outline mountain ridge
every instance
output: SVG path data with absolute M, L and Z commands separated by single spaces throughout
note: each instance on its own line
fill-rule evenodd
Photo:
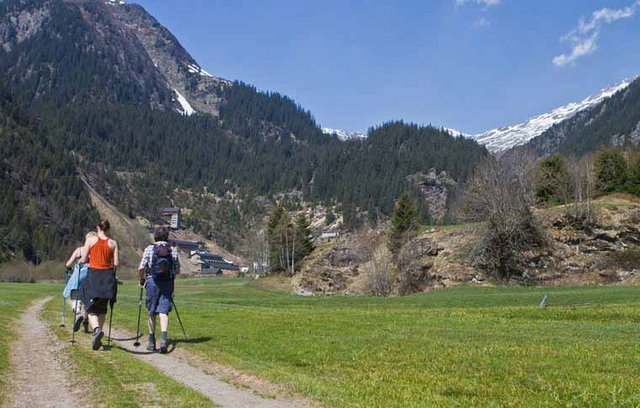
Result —
M 639 76 L 623 80 L 618 83 L 602 89 L 598 92 L 586 98 L 579 102 L 572 102 L 542 114 L 533 117 L 519 124 L 506 126 L 490 130 L 479 134 L 473 135 L 466 134 L 461 132 L 463 136 L 468 137 L 487 147 L 492 153 L 502 153 L 515 147 L 525 145 L 533 139 L 541 135 L 553 126 L 570 119 L 580 112 L 587 110 L 601 103 L 605 100 L 622 91 L 629 87 Z

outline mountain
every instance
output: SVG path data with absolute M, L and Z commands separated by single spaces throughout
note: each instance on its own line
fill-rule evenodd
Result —
M 171 110 L 191 114 L 197 111 L 217 115 L 222 100 L 221 92 L 232 83 L 213 76 L 200 68 L 197 63 L 170 32 L 140 6 L 119 1 L 73 0 L 5 0 L 0 5 L 0 47 L 4 52 L 0 61 L 0 69 L 19 91 L 36 101 L 63 104 L 71 102 L 96 101 L 145 105 L 154 109 Z
M 553 126 L 572 118 L 577 114 L 600 104 L 607 99 L 629 87 L 635 78 L 621 81 L 617 84 L 604 89 L 580 102 L 572 103 L 566 105 L 530 119 L 520 124 L 503 127 L 491 130 L 480 134 L 467 136 L 487 147 L 487 149 L 493 153 L 501 153 L 514 147 L 524 145 L 533 139 L 541 135 Z
M 637 146 L 640 142 L 640 78 L 637 78 L 609 98 L 602 100 L 598 103 L 553 126 L 527 144 L 535 149 L 541 154 L 546 155 L 558 152 L 569 155 L 583 155 L 594 151 L 601 147 L 622 147 Z
M 349 131 L 338 129 L 329 128 L 323 127 L 322 132 L 327 135 L 332 135 L 343 141 L 363 139 L 367 137 L 365 133 L 357 131 Z
M 407 187 L 406 176 L 434 168 L 464 182 L 478 162 L 489 154 L 484 147 L 436 128 L 393 122 L 374 128 L 366 140 L 343 140 L 325 135 L 310 112 L 291 99 L 276 92 L 264 92 L 239 81 L 231 82 L 204 71 L 171 33 L 141 7 L 116 0 L 4 0 L 0 2 L 0 79 L 9 84 L 10 99 L 23 104 L 27 125 L 20 140 L 34 144 L 34 158 L 26 148 L 3 150 L 3 165 L 21 169 L 17 180 L 24 184 L 17 200 L 6 200 L 0 219 L 10 220 L 21 215 L 21 209 L 33 201 L 52 211 L 47 234 L 66 238 L 52 240 L 41 258 L 50 257 L 65 245 L 80 238 L 81 231 L 93 222 L 89 211 L 68 219 L 62 217 L 73 203 L 88 204 L 86 193 L 75 191 L 80 185 L 69 180 L 80 174 L 90 187 L 128 216 L 157 220 L 159 208 L 169 205 L 185 208 L 184 224 L 231 249 L 251 240 L 274 199 L 284 200 L 291 206 L 327 204 L 338 208 L 350 228 L 391 213 L 396 196 Z M 23 252 L 22 243 L 39 242 L 49 236 L 41 233 L 32 239 L 14 238 L 7 244 L 8 254 Z M 52 174 L 52 185 L 41 186 L 51 161 L 64 164 L 64 169 Z M 74 192 L 72 201 L 50 189 Z M 62 189 L 54 186 L 58 173 L 66 183 Z M 31 169 L 43 178 L 33 179 L 26 169 Z M 0 125 L 0 133 L 11 127 Z

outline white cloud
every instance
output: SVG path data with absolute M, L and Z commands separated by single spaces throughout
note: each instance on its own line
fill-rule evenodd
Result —
M 480 28 L 486 27 L 490 27 L 491 26 L 491 22 L 486 18 L 484 17 L 480 17 L 473 23 L 473 27 Z
M 475 4 L 487 6 L 493 6 L 497 5 L 501 3 L 501 0 L 454 0 L 457 5 L 471 4 Z
M 562 67 L 573 63 L 580 58 L 594 53 L 598 48 L 597 40 L 604 25 L 610 25 L 621 19 L 627 19 L 633 17 L 640 6 L 640 0 L 636 0 L 631 6 L 618 9 L 603 8 L 594 12 L 588 19 L 581 18 L 576 29 L 573 30 L 561 38 L 561 41 L 570 43 L 572 48 L 571 52 L 561 54 L 553 58 L 553 64 L 557 66 Z

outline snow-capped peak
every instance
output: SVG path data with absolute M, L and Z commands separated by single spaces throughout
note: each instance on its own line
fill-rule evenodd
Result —
M 469 138 L 470 137 L 474 137 L 471 135 L 469 135 L 463 132 L 459 131 L 455 129 L 443 127 L 442 129 L 447 132 L 451 135 L 455 137 L 457 137 L 461 136 Z
M 125 3 L 125 1 L 121 0 L 106 0 L 105 3 L 105 4 L 110 5 L 124 5 Z
M 615 85 L 604 89 L 580 102 L 574 102 L 530 119 L 523 123 L 516 125 L 508 126 L 495 129 L 476 135 L 467 135 L 457 131 L 456 132 L 473 139 L 479 143 L 486 146 L 488 150 L 494 153 L 499 153 L 520 145 L 524 145 L 532 139 L 540 135 L 553 126 L 570 118 L 582 111 L 590 108 L 598 104 L 604 100 L 625 89 L 638 77 L 625 80 Z
M 322 128 L 322 133 L 329 135 L 336 135 L 339 139 L 343 141 L 366 138 L 366 134 L 362 132 L 356 131 L 348 131 L 340 129 L 326 128 Z

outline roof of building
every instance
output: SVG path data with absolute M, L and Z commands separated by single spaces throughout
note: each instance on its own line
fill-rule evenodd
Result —
M 166 207 L 168 208 L 164 208 L 160 211 L 163 213 L 181 213 L 181 208 L 175 207 Z

